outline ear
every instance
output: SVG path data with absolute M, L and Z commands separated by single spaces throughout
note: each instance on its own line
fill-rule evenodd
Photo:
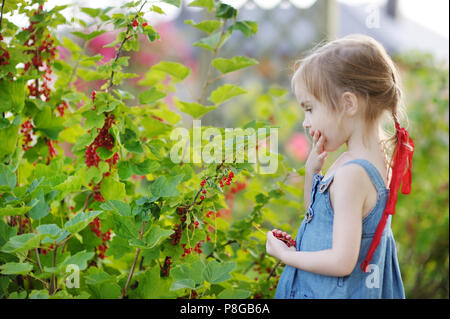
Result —
M 347 91 L 342 94 L 342 98 L 343 108 L 344 112 L 349 116 L 354 116 L 358 113 L 359 109 L 359 102 L 357 96 L 353 93 Z

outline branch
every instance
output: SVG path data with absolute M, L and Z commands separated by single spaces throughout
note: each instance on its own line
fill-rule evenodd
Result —
M 137 248 L 136 251 L 134 260 L 128 276 L 127 281 L 121 294 L 120 299 L 123 299 L 127 291 L 129 285 L 131 281 L 135 268 L 140 252 L 140 248 Z M 139 234 L 139 239 L 142 240 L 142 239 L 146 224 L 146 221 L 143 221 L 142 226 L 142 228 Z
M 41 265 L 39 253 L 38 248 L 35 248 L 35 253 L 38 266 L 41 274 L 43 273 L 42 267 Z M 31 221 L 31 218 L 30 218 L 28 213 L 26 213 L 26 215 L 28 222 L 30 226 L 30 232 L 32 233 L 34 232 L 33 229 Z
M 3 12 L 4 8 L 5 0 L 2 0 L 1 14 L 0 17 L 0 30 L 1 32 L 2 24 L 3 16 Z

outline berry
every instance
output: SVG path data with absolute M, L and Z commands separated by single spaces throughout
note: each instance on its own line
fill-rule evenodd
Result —
M 142 27 L 144 27 L 148 25 L 147 21 L 146 23 L 145 21 L 143 24 L 142 22 Z
M 139 24 L 137 20 L 135 18 L 132 23 L 133 28 L 134 27 L 137 27 Z
M 278 233 L 274 231 L 271 233 L 277 238 L 282 241 L 289 247 L 294 246 L 296 245 L 296 241 L 292 239 L 288 239 L 287 235 L 285 235 L 284 237 L 282 233 Z

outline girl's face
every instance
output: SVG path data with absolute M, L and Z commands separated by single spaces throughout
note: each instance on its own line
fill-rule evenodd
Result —
M 303 125 L 306 131 L 308 131 L 311 136 L 312 131 L 318 132 L 325 137 L 324 146 L 324 150 L 328 152 L 336 151 L 341 145 L 345 143 L 345 131 L 343 127 L 338 127 L 338 119 L 337 114 L 332 111 L 330 106 L 328 107 L 317 100 L 306 89 L 302 82 L 298 80 L 296 82 L 295 91 L 297 99 L 305 114 Z

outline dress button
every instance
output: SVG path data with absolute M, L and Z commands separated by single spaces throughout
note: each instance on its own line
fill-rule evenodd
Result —
M 305 217 L 306 215 L 306 223 L 309 223 L 311 220 L 314 214 L 314 212 L 312 208 L 313 207 L 309 207 L 307 211 Z
M 328 184 L 326 183 L 322 184 L 319 186 L 319 193 L 323 193 L 327 188 Z

